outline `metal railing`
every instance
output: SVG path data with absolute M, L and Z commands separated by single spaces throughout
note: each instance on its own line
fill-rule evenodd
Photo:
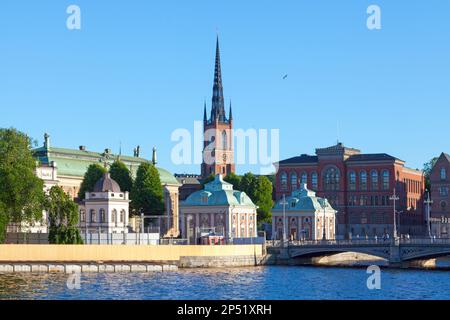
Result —
M 382 246 L 390 245 L 395 240 L 391 239 L 363 239 L 341 240 L 297 240 L 293 241 L 291 240 L 287 241 L 279 240 L 269 240 L 265 243 L 267 247 L 281 247 L 304 246 L 371 246 L 375 245 Z M 409 239 L 398 239 L 398 243 L 401 245 L 450 245 L 450 238 L 411 238 Z

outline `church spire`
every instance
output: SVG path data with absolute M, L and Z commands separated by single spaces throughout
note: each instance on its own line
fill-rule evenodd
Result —
M 232 121 L 233 120 L 232 109 L 232 103 L 230 99 L 229 115 L 229 120 Z
M 207 112 L 206 99 L 204 102 L 204 122 L 206 123 L 208 120 L 207 116 Z
M 220 122 L 226 122 L 226 118 L 224 106 L 224 98 L 222 80 L 221 67 L 220 56 L 219 39 L 217 35 L 216 49 L 215 70 L 214 77 L 213 94 L 212 101 L 211 120 L 214 121 L 218 120 Z

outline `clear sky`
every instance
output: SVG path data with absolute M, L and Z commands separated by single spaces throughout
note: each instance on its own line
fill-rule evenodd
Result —
M 358 148 L 367 153 L 385 152 L 405 160 L 410 167 L 421 168 L 423 163 L 443 151 L 450 152 L 450 0 L 379 0 L 305 1 L 229 0 L 225 1 L 197 0 L 183 1 L 93 0 L 1 0 L 0 8 L 0 127 L 16 127 L 42 143 L 44 132 L 49 132 L 53 146 L 73 148 L 86 144 L 88 150 L 99 151 L 110 148 L 117 153 L 121 142 L 123 153 L 132 155 L 134 146 L 141 145 L 144 157 L 150 158 L 152 146 L 158 146 L 159 165 L 177 173 L 200 172 L 199 165 L 175 165 L 171 160 L 172 132 L 180 127 L 193 131 L 194 120 L 202 120 L 204 99 L 211 103 L 216 32 L 220 36 L 224 90 L 227 107 L 231 98 L 236 128 L 280 129 L 280 158 L 285 158 L 305 153 L 314 153 L 314 148 L 332 145 L 338 139 L 348 146 Z M 372 3 L 381 7 L 382 30 L 369 30 L 366 26 L 367 8 Z M 66 29 L 67 7 L 76 3 L 81 9 L 81 30 Z M 238 166 L 238 173 L 256 169 L 251 166 Z

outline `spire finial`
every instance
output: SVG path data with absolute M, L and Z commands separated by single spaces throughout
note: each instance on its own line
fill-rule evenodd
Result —
M 157 151 L 156 147 L 153 147 L 152 162 L 155 167 L 157 164 Z
M 225 122 L 224 98 L 222 80 L 221 68 L 220 51 L 219 42 L 219 38 L 217 35 L 215 66 L 214 77 L 213 94 L 212 101 L 211 120 L 214 121 Z

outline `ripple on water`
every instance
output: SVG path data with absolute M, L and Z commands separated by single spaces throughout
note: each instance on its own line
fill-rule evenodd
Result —
M 373 291 L 367 289 L 366 283 L 368 276 L 365 269 L 328 268 L 314 267 L 271 267 L 216 269 L 194 269 L 163 273 L 136 274 L 132 273 L 112 274 L 105 273 L 81 275 L 81 289 L 71 290 L 66 286 L 68 275 L 60 274 L 0 274 L 0 299 L 55 299 L 152 300 L 160 299 L 177 300 L 255 300 L 324 300 L 339 299 L 348 300 L 361 299 L 366 300 L 389 299 L 450 299 L 450 278 L 448 272 L 412 270 L 382 270 L 382 289 Z

